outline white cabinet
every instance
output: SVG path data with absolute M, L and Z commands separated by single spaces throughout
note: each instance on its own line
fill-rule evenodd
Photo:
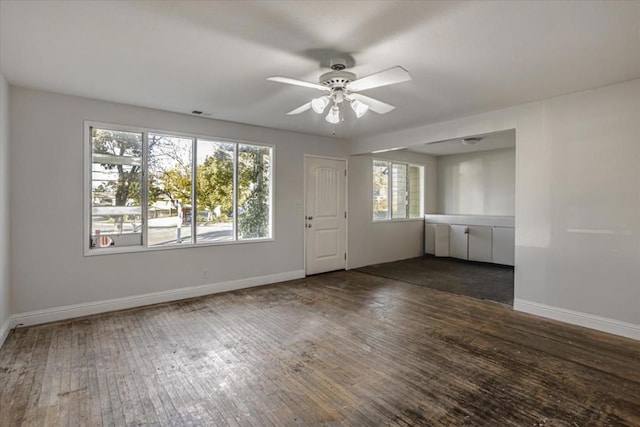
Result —
M 467 260 L 468 258 L 468 232 L 469 227 L 465 225 L 450 225 L 450 256 L 456 258 Z
M 450 243 L 450 256 L 456 258 L 467 260 L 486 262 L 492 262 L 492 226 L 462 225 L 451 225 L 449 237 Z
M 449 224 L 433 224 L 425 223 L 425 253 L 441 257 L 446 257 L 450 256 L 449 241 Z
M 450 252 L 449 233 L 449 224 L 435 224 L 435 255 L 439 257 L 448 257 Z
M 425 226 L 425 254 L 436 255 L 436 224 L 432 224 L 426 223 Z
M 481 226 L 475 225 L 467 227 L 469 231 L 468 236 L 468 260 L 486 262 L 496 262 L 492 260 L 492 226 Z
M 473 215 L 441 215 L 427 214 L 425 218 L 425 252 L 439 256 L 448 256 L 461 259 L 484 262 L 490 262 L 514 266 L 514 217 Z
M 513 227 L 493 227 L 493 231 L 492 258 L 494 263 L 514 266 L 514 258 L 515 236 Z

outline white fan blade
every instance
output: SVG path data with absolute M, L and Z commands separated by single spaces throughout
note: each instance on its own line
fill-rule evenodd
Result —
M 379 114 L 384 114 L 389 112 L 396 108 L 395 106 L 388 104 L 370 97 L 359 94 L 354 93 L 349 95 L 350 98 L 358 100 L 368 105 L 370 110 L 375 112 Z
M 324 91 L 329 91 L 331 88 L 314 83 L 308 82 L 287 77 L 277 76 L 267 77 L 267 80 L 281 83 L 299 86 L 311 88 Z
M 403 68 L 399 66 L 395 66 L 386 70 L 352 81 L 346 85 L 346 89 L 350 91 L 359 91 L 400 83 L 406 81 L 411 80 L 410 74 Z
M 311 102 L 309 102 L 285 114 L 290 115 L 294 115 L 299 114 L 308 110 L 311 108 Z

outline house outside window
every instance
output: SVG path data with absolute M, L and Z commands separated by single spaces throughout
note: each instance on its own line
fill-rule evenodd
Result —
M 86 254 L 121 252 L 150 249 L 267 240 L 272 239 L 272 198 L 274 150 L 272 146 L 133 128 L 86 122 L 87 145 L 86 204 Z

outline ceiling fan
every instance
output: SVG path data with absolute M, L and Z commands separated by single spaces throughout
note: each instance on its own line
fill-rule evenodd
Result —
M 358 79 L 354 73 L 345 70 L 346 66 L 346 60 L 339 58 L 330 60 L 330 67 L 332 71 L 322 74 L 319 78 L 319 84 L 281 76 L 269 76 L 266 80 L 315 89 L 328 93 L 320 97 L 315 98 L 299 107 L 288 112 L 287 115 L 296 115 L 311 109 L 318 114 L 322 114 L 331 103 L 332 105 L 325 119 L 328 123 L 335 124 L 340 123 L 340 107 L 346 100 L 359 119 L 369 110 L 382 114 L 388 113 L 396 107 L 386 103 L 361 94 L 359 92 L 370 89 L 399 83 L 411 80 L 411 76 L 404 68 L 397 66 Z

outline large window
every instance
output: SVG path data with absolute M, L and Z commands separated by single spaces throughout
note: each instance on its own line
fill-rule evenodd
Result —
M 142 248 L 186 246 L 272 238 L 272 197 L 273 147 L 267 146 L 133 129 L 113 126 L 87 124 L 90 152 L 88 179 L 89 186 L 88 251 L 95 253 Z
M 373 160 L 373 221 L 414 218 L 422 218 L 424 205 L 423 198 L 424 166 L 381 160 Z

